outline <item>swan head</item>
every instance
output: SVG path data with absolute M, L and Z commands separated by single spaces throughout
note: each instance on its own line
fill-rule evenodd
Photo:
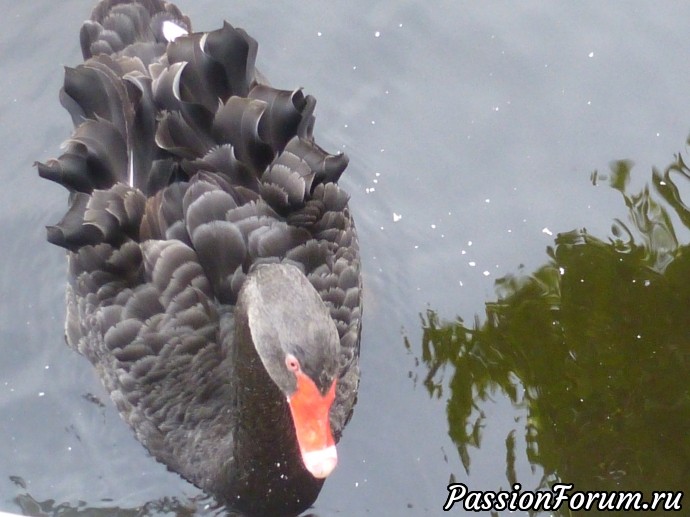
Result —
M 238 306 L 246 312 L 249 331 L 255 348 L 268 374 L 284 395 L 289 406 L 304 467 L 316 478 L 326 478 L 337 465 L 337 454 L 329 417 L 330 409 L 335 398 L 340 346 L 338 333 L 328 308 L 307 278 L 297 267 L 287 264 L 267 264 L 257 266 L 250 272 L 239 295 Z

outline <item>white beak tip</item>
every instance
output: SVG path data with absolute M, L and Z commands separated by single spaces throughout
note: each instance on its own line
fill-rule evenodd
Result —
M 337 453 L 335 445 L 330 446 L 320 450 L 304 452 L 302 454 L 304 464 L 308 471 L 317 479 L 325 479 L 334 470 L 337 464 Z

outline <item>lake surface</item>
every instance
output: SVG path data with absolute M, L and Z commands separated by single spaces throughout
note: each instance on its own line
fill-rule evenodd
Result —
M 686 29 L 690 5 L 653 2 L 510 2 L 390 1 L 276 2 L 178 1 L 199 31 L 217 28 L 224 19 L 247 30 L 259 43 L 258 66 L 276 88 L 302 87 L 317 98 L 315 135 L 323 148 L 348 152 L 351 160 L 342 182 L 351 194 L 360 237 L 366 287 L 360 400 L 340 445 L 340 462 L 314 506 L 313 515 L 442 515 L 449 482 L 464 483 L 473 490 L 510 490 L 515 481 L 530 489 L 561 480 L 585 489 L 678 490 L 690 476 L 690 394 L 685 385 L 690 369 L 690 343 L 684 282 L 690 219 L 681 201 L 689 186 L 682 166 L 664 178 L 665 168 L 688 155 L 686 142 L 690 129 L 690 42 Z M 63 340 L 65 254 L 45 242 L 44 225 L 56 222 L 65 210 L 66 196 L 60 187 L 39 179 L 31 162 L 55 157 L 72 126 L 57 97 L 65 66 L 82 62 L 77 32 L 93 6 L 92 0 L 0 2 L 5 27 L 0 37 L 0 150 L 3 187 L 0 191 L 0 358 L 0 511 L 67 515 L 76 508 L 90 515 L 187 515 L 213 504 L 196 489 L 149 457 L 117 414 L 87 361 L 69 350 Z M 648 196 L 639 196 L 655 168 L 661 177 Z

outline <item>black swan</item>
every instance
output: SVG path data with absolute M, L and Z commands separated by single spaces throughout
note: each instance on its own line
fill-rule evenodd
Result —
M 247 33 L 228 24 L 210 33 L 193 33 L 189 20 L 176 6 L 161 0 L 103 0 L 79 33 L 85 63 L 66 70 L 60 99 L 76 126 L 59 159 L 37 164 L 40 175 L 69 189 L 69 208 L 59 224 L 48 227 L 47 240 L 68 250 L 66 338 L 70 346 L 91 360 L 120 413 L 153 456 L 234 510 L 261 515 L 291 515 L 310 507 L 337 461 L 335 445 L 352 413 L 358 386 L 362 295 L 358 243 L 346 193 L 336 184 L 348 161 L 344 154 L 329 155 L 313 141 L 315 98 L 296 91 L 273 89 L 254 67 L 257 44 Z

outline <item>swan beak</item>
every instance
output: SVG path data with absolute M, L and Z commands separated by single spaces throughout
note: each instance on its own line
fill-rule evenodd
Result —
M 322 395 L 311 378 L 299 370 L 296 374 L 297 380 L 297 387 L 294 393 L 288 397 L 288 401 L 304 465 L 309 472 L 316 478 L 322 479 L 327 477 L 337 465 L 337 453 L 329 419 L 329 411 L 335 397 L 335 390 L 336 382 L 334 381 L 327 393 Z

